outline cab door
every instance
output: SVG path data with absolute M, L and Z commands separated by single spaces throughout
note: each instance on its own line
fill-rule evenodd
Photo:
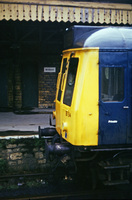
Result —
M 60 134 L 61 130 L 60 127 L 61 129 L 61 120 L 62 122 L 61 115 L 61 99 L 63 91 L 64 84 L 66 73 L 68 61 L 67 63 L 67 57 L 65 57 L 62 59 L 62 63 L 60 71 L 58 75 L 57 85 L 56 98 L 56 102 L 55 100 L 56 104 L 56 129 L 59 134 Z
M 129 107 L 128 94 L 128 83 L 127 70 L 128 72 L 127 63 L 127 55 L 125 52 L 121 53 L 122 52 L 115 53 L 115 55 L 112 51 L 109 56 L 107 53 L 106 56 L 104 60 L 102 58 L 102 63 L 100 64 L 100 68 L 99 89 L 100 87 L 99 96 L 99 144 L 123 144 L 127 143 L 127 137 L 128 115 Z M 112 57 L 106 61 L 105 59 L 110 57 L 108 56 Z

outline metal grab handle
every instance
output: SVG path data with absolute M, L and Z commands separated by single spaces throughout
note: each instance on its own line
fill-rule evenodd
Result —
M 59 72 L 57 80 L 57 89 L 59 89 L 60 81 L 61 73 Z
M 61 88 L 61 92 L 63 89 L 65 76 L 66 74 L 64 72 L 62 79 Z

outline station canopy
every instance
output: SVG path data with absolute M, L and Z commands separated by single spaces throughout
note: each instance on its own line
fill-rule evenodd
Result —
M 104 24 L 102 23 L 111 24 L 123 24 L 132 25 L 132 3 L 130 3 L 127 0 L 122 3 L 122 0 L 118 1 L 84 1 L 86 0 L 82 1 L 54 0 L 2 0 L 4 1 L 0 1 L 0 20 L 16 20 L 23 21 L 21 20 L 30 21 L 28 20 L 35 21 L 45 21 L 45 22 L 49 21 L 54 22 L 54 21 L 61 22 L 61 21 L 66 22 L 87 23 L 97 23 Z M 119 3 L 112 3 L 114 2 L 121 2 Z M 127 2 L 129 3 L 124 3 Z

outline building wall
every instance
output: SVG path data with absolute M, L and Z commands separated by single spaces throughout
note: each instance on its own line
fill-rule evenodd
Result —
M 13 91 L 14 95 L 13 93 L 14 103 L 13 108 L 16 109 L 20 109 L 22 104 L 22 97 L 21 82 L 21 75 L 20 66 L 18 65 L 16 65 L 14 70 L 14 74 L 13 81 L 14 82 Z
M 14 93 L 13 86 L 13 79 L 14 81 L 13 77 L 14 79 L 13 74 L 13 70 L 10 62 L 9 66 L 8 75 L 8 105 L 9 109 L 12 109 L 13 107 L 13 99 L 14 101 L 13 96 L 13 91 Z
M 39 102 L 38 107 L 41 108 L 45 108 L 49 107 L 53 108 L 54 106 L 55 94 L 56 90 L 57 74 L 58 70 L 60 66 L 60 60 L 59 56 L 49 56 L 49 60 L 47 64 L 46 62 L 42 64 L 41 65 L 39 68 Z M 51 69 L 51 68 L 55 69 L 55 72 L 44 72 L 44 68 L 48 68 Z
M 49 63 L 41 62 L 37 62 L 37 66 L 38 75 L 37 73 L 38 79 L 38 105 L 35 107 L 42 108 L 50 108 L 54 107 L 54 103 L 56 88 L 57 75 L 60 65 L 60 58 L 57 54 L 57 56 L 49 56 L 50 61 Z M 4 108 L 0 106 L 2 108 L 0 109 L 17 110 L 21 110 L 23 107 L 23 99 L 22 80 L 22 74 L 21 65 L 14 65 L 11 61 L 7 64 L 7 82 L 5 87 L 7 88 L 8 104 L 7 108 Z M 47 68 L 54 68 L 55 70 L 55 72 L 44 72 L 44 68 L 46 67 L 47 70 Z M 31 59 L 27 62 L 32 64 L 32 59 Z
M 56 88 L 57 75 L 59 71 L 61 59 L 61 55 L 63 40 L 63 33 L 61 33 L 61 38 L 59 34 L 61 25 L 61 24 L 48 23 L 28 22 L 12 22 L 14 21 L 6 22 L 0 22 L 3 33 L 0 33 L 0 46 L 2 50 L 0 57 L 0 71 L 2 78 L 3 76 L 6 78 L 3 78 L 4 82 L 1 80 L 0 94 L 2 99 L 0 102 L 0 111 L 7 110 L 11 110 L 32 109 L 33 107 L 44 108 L 50 108 L 54 107 L 54 103 Z M 44 72 L 45 66 L 48 70 L 50 68 L 54 68 L 56 72 Z M 4 107 L 3 106 L 4 99 L 5 93 L 7 93 L 6 98 L 6 103 Z M 33 104 L 33 102 L 34 98 L 36 98 L 37 103 Z M 35 74 L 33 74 L 33 70 L 36 68 Z M 34 89 L 36 92 L 36 96 L 34 96 Z M 19 37 L 21 39 L 15 39 Z M 13 40 L 10 42 L 11 38 Z
M 56 88 L 57 75 L 60 65 L 60 60 L 59 56 L 49 56 L 50 61 L 47 65 L 47 63 L 37 63 L 38 73 L 38 106 L 35 107 L 42 108 L 52 108 L 54 107 L 54 103 Z M 8 109 L 19 110 L 23 109 L 23 100 L 22 81 L 21 65 L 17 65 L 15 66 L 9 66 L 8 69 Z M 55 72 L 44 72 L 44 68 L 46 67 L 47 68 L 51 68 L 51 67 L 55 69 Z M 32 64 L 32 59 L 28 62 L 31 62 Z M 29 108 L 30 110 L 30 105 Z

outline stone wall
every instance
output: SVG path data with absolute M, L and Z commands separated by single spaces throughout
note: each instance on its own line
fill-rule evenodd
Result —
M 25 139 L 19 139 L 1 140 L 0 143 L 0 174 L 9 173 L 16 173 L 31 172 L 40 171 L 46 168 L 46 162 L 44 146 L 44 141 L 43 139 L 33 138 L 35 139 L 29 138 Z

